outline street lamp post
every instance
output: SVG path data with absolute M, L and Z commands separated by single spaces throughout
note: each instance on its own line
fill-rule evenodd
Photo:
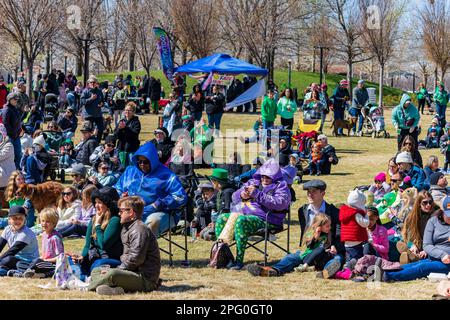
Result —
M 68 60 L 67 54 L 64 54 L 64 74 L 67 75 L 67 58 Z
M 291 83 L 292 67 L 292 61 L 290 58 L 288 61 L 288 87 L 291 88 Z

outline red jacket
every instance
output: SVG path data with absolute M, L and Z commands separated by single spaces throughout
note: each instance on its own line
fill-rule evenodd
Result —
M 341 242 L 350 241 L 359 241 L 363 242 L 368 240 L 368 236 L 367 229 L 360 226 L 356 221 L 356 214 L 360 214 L 365 217 L 366 213 L 362 210 L 350 207 L 348 205 L 344 205 L 340 208 L 339 215 L 339 219 L 341 223 Z

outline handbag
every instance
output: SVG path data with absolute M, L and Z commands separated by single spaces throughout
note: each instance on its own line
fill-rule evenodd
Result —
M 219 239 L 219 240 L 214 243 L 211 249 L 209 267 L 220 269 L 221 268 L 225 268 L 230 262 L 234 262 L 235 260 L 233 255 L 227 243 L 226 243 Z

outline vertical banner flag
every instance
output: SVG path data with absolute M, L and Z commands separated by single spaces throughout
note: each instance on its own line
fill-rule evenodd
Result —
M 164 74 L 169 81 L 173 82 L 173 76 L 174 70 L 173 63 L 170 46 L 170 41 L 166 31 L 158 27 L 154 27 L 153 30 L 157 41 L 157 45 L 160 52 L 160 58 Z

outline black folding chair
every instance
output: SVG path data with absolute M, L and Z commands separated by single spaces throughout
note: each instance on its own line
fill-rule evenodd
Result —
M 247 242 L 246 249 L 252 248 L 264 255 L 264 267 L 267 263 L 268 253 L 268 245 L 269 243 L 276 247 L 287 254 L 290 254 L 290 236 L 291 214 L 290 205 L 286 212 L 286 216 L 284 220 L 283 226 L 281 226 L 278 228 L 269 228 L 268 219 L 269 214 L 282 214 L 285 213 L 266 213 L 265 224 L 265 228 L 260 229 L 256 233 L 252 234 Z M 271 241 L 270 235 L 276 235 L 285 231 L 287 231 L 287 237 L 286 248 L 276 243 L 276 239 Z M 257 245 L 264 241 L 264 250 L 257 247 Z M 234 246 L 237 242 L 233 242 L 230 247 Z M 253 241 L 252 238 L 256 238 Z
M 169 243 L 168 250 L 166 250 L 160 247 L 160 250 L 165 253 L 169 255 L 169 266 L 173 266 L 173 246 L 174 246 L 180 249 L 184 252 L 184 257 L 185 259 L 181 262 L 182 266 L 189 266 L 188 253 L 189 252 L 188 247 L 187 236 L 187 232 L 184 232 L 184 245 L 180 245 L 180 244 L 172 240 L 172 233 L 176 232 L 179 228 L 179 226 L 175 226 L 173 227 L 169 227 L 169 229 L 158 236 L 158 239 L 164 239 Z M 174 218 L 179 211 L 182 210 L 184 214 L 184 221 L 187 221 L 187 208 L 188 207 L 184 206 L 176 210 L 169 211 L 169 222 Z M 187 226 L 183 226 L 184 228 Z

